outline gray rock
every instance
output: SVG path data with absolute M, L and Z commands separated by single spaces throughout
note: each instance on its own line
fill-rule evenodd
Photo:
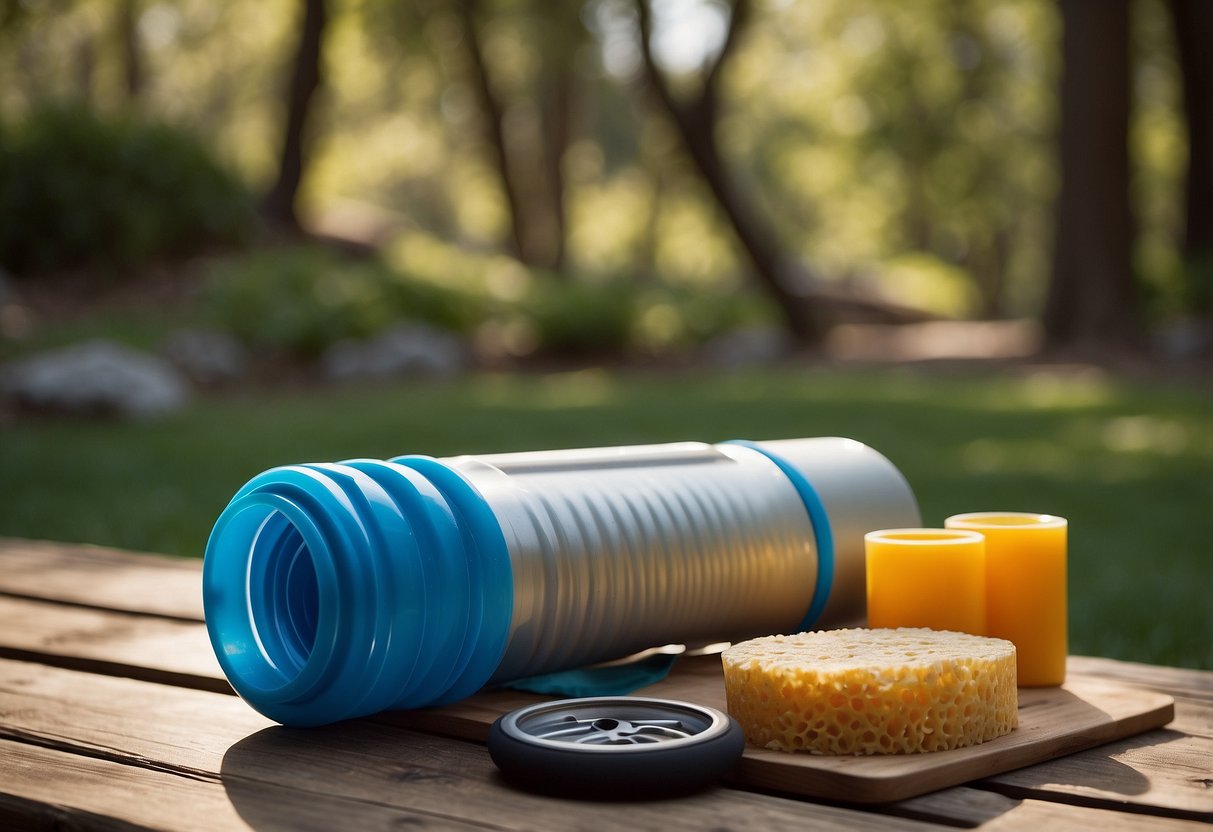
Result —
M 247 373 L 249 360 L 248 351 L 236 337 L 225 331 L 216 329 L 192 328 L 175 331 L 167 338 L 161 349 L 163 354 L 192 379 L 204 384 L 210 384 L 237 380 Z
M 794 340 L 780 328 L 755 326 L 730 331 L 711 339 L 700 349 L 700 357 L 707 364 L 723 368 L 741 368 L 771 363 L 787 356 L 793 350 Z
M 332 380 L 345 381 L 411 376 L 449 378 L 462 372 L 470 365 L 469 351 L 459 336 L 424 324 L 403 324 L 390 328 L 375 338 L 365 341 L 344 340 L 333 344 L 323 355 L 322 364 L 325 375 Z
M 1187 360 L 1213 356 L 1213 316 L 1199 317 L 1194 316 L 1169 321 L 1163 324 L 1153 335 L 1154 351 L 1163 358 L 1171 360 Z
M 102 414 L 141 419 L 163 415 L 182 409 L 189 400 L 187 381 L 168 362 L 156 356 L 105 340 L 99 339 L 38 354 L 9 363 L 0 369 L 0 392 L 24 406 L 44 411 L 85 415 Z

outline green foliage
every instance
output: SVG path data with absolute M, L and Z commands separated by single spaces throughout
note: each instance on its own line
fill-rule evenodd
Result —
M 625 277 L 606 279 L 582 275 L 559 276 L 541 273 L 530 278 L 525 293 L 514 303 L 501 305 L 501 314 L 521 324 L 537 351 L 551 355 L 585 357 L 642 353 L 660 355 L 692 349 L 728 331 L 773 320 L 772 308 L 763 298 L 750 291 L 727 292 L 716 286 L 697 288 Z
M 634 327 L 639 301 L 634 283 L 627 281 L 590 281 L 543 275 L 533 280 L 521 310 L 523 316 L 529 323 L 540 349 L 546 352 L 571 355 L 588 355 L 620 352 L 632 344 Z
M 885 292 L 899 303 L 947 317 L 966 318 L 978 311 L 977 291 L 971 280 L 961 269 L 929 254 L 919 252 L 894 258 L 887 262 Z
M 1049 5 L 1012 0 L 977 0 L 960 4 L 939 0 L 866 0 L 860 3 L 789 4 L 758 18 L 732 78 L 737 145 L 750 159 L 783 222 L 786 239 L 801 241 L 800 251 L 826 274 L 876 273 L 896 284 L 898 276 L 891 260 L 916 252 L 955 269 L 979 291 L 982 314 L 1027 313 L 1036 310 L 1048 270 L 1049 204 L 1055 188 L 1051 129 L 1056 78 L 1056 11 Z M 771 76 L 786 66 L 797 66 L 778 86 L 770 83 Z
M 731 170 L 775 222 L 784 246 L 828 277 L 886 273 L 889 259 L 920 251 L 959 269 L 978 286 L 984 314 L 1036 313 L 1049 270 L 1060 25 L 1056 5 L 1026 0 L 819 1 L 758 3 L 722 80 L 720 138 Z M 737 275 L 738 260 L 730 233 L 657 110 L 638 106 L 626 56 L 635 54 L 629 4 L 595 0 L 566 4 L 487 0 L 478 6 L 493 83 L 507 105 L 518 143 L 535 142 L 552 33 L 565 45 L 582 44 L 570 65 L 575 86 L 576 137 L 565 158 L 569 268 L 575 272 L 654 273 L 666 280 L 725 284 Z M 323 140 L 314 143 L 302 197 L 305 213 L 314 216 L 362 202 L 406 227 L 438 234 L 455 244 L 498 246 L 508 229 L 508 212 L 484 149 L 483 128 L 449 3 L 335 3 L 326 44 Z M 267 182 L 274 172 L 284 74 L 300 18 L 295 2 L 225 3 L 179 0 L 166 4 L 141 4 L 141 58 L 148 82 L 137 102 L 147 112 L 172 112 L 211 138 L 251 182 Z M 1165 313 L 1188 308 L 1178 250 L 1184 146 L 1180 79 L 1165 3 L 1151 0 L 1134 5 L 1134 198 L 1140 236 L 1138 271 Z M 0 3 L 0 39 L 0 113 L 11 116 L 68 94 L 107 108 L 128 102 L 112 2 Z M 662 9 L 720 4 L 658 3 Z M 83 72 L 81 55 L 90 55 L 95 71 Z
M 461 332 L 470 332 L 484 315 L 482 301 L 471 295 L 397 272 L 378 262 L 344 261 L 325 248 L 298 248 L 265 251 L 225 262 L 214 268 L 205 289 L 203 302 L 208 316 L 252 345 L 312 358 L 338 339 L 370 337 L 397 320 L 415 320 Z
M 638 346 L 652 352 L 657 352 L 693 348 L 732 330 L 751 326 L 774 324 L 777 319 L 772 305 L 767 299 L 751 291 L 728 291 L 716 286 L 697 288 L 681 285 L 660 284 L 649 287 L 642 295 L 636 333 Z
M 80 263 L 125 268 L 158 257 L 180 255 L 210 244 L 236 242 L 248 235 L 255 215 L 245 188 L 213 159 L 203 145 L 188 133 L 168 125 L 131 119 L 108 119 L 79 107 L 48 107 L 32 113 L 24 123 L 0 130 L 0 264 L 20 277 Z
M 212 268 L 203 295 L 204 315 L 252 345 L 312 359 L 338 339 L 367 339 L 398 320 L 421 321 L 471 337 L 484 327 L 507 333 L 501 348 L 517 354 L 538 353 L 576 357 L 618 355 L 634 351 L 657 353 L 694 347 L 728 330 L 771 319 L 769 305 L 751 292 L 725 292 L 716 287 L 695 288 L 634 279 L 529 272 L 514 261 L 495 256 L 480 257 L 428 238 L 418 238 L 386 262 L 342 260 L 327 248 L 294 248 L 259 252 L 224 261 Z

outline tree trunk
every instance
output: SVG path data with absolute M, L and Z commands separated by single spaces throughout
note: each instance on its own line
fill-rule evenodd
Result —
M 96 49 L 92 34 L 85 31 L 75 45 L 73 56 L 74 82 L 76 96 L 79 103 L 88 106 L 92 105 L 95 68 L 96 64 Z
M 475 16 L 478 0 L 460 0 L 455 5 L 462 32 L 462 40 L 470 68 L 472 85 L 480 111 L 485 137 L 490 148 L 495 171 L 506 203 L 511 225 L 511 251 L 523 264 L 536 265 L 532 242 L 533 235 L 523 191 L 522 180 L 516 175 L 508 147 L 504 122 L 505 115 L 504 108 L 492 84 L 491 74 L 481 47 Z
M 1206 315 L 1213 313 L 1213 4 L 1207 0 L 1171 0 L 1170 9 L 1173 20 L 1183 83 L 1183 98 L 1187 125 L 1189 156 L 1185 184 L 1185 225 L 1183 243 L 1183 254 L 1188 281 L 1188 299 L 1192 311 Z
M 647 0 L 635 0 L 640 22 L 641 49 L 646 81 L 674 126 L 685 150 L 692 160 L 733 230 L 761 286 L 778 306 L 790 333 L 803 345 L 815 346 L 821 343 L 824 333 L 807 300 L 807 292 L 793 288 L 786 260 L 774 230 L 759 215 L 729 172 L 717 143 L 718 83 L 722 68 L 736 45 L 749 14 L 749 0 L 737 0 L 733 7 L 728 34 L 716 63 L 705 72 L 699 96 L 685 104 L 676 99 L 655 61 L 650 44 L 651 14 Z
M 572 69 L 567 60 L 563 60 L 546 71 L 547 79 L 542 83 L 540 105 L 543 133 L 543 159 L 549 220 L 548 237 L 544 258 L 545 264 L 559 273 L 565 266 L 567 225 L 563 160 L 569 145 L 571 133 L 571 105 L 573 100 L 574 80 Z
M 1063 20 L 1060 149 L 1061 187 L 1057 208 L 1052 274 L 1043 322 L 1048 347 L 1120 353 L 1133 351 L 1140 346 L 1139 299 L 1132 271 L 1133 225 L 1130 210 L 1128 137 L 1129 105 L 1129 0 L 1060 0 Z
M 660 219 L 663 207 L 665 188 L 665 178 L 664 167 L 651 164 L 646 165 L 652 184 L 640 238 L 637 244 L 633 258 L 635 279 L 639 282 L 649 283 L 656 282 L 658 275 L 658 255 Z
M 314 97 L 322 83 L 321 65 L 323 38 L 328 19 L 326 0 L 302 0 L 304 14 L 297 48 L 289 80 L 278 176 L 274 184 L 264 198 L 262 207 L 263 213 L 270 221 L 291 228 L 300 227 L 295 205 L 300 185 L 302 181 L 307 154 L 309 114 Z
M 121 47 L 122 56 L 124 89 L 128 102 L 134 104 L 140 100 L 145 86 L 145 76 L 142 52 L 139 41 L 138 24 L 141 11 L 139 0 L 122 0 L 117 11 L 117 32 Z

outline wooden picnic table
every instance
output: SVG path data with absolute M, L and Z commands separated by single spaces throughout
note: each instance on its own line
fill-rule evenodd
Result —
M 583 802 L 533 795 L 512 789 L 501 780 L 483 744 L 442 734 L 442 724 L 395 713 L 316 729 L 277 728 L 232 694 L 212 654 L 203 623 L 199 562 L 75 545 L 0 539 L 0 828 L 335 829 L 355 828 L 640 829 L 846 828 L 855 830 L 939 827 L 1143 829 L 1193 828 L 1213 822 L 1213 673 L 1072 656 L 1069 675 L 1168 694 L 1175 699 L 1175 722 L 1156 730 L 1009 772 L 897 802 L 855 805 L 722 785 L 692 796 L 644 802 Z

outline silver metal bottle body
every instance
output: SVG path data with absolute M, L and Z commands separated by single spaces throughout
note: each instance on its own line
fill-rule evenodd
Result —
M 514 573 L 515 602 L 509 642 L 493 680 L 505 680 L 617 658 L 642 649 L 666 643 L 700 644 L 794 629 L 808 609 L 817 575 L 814 534 L 804 503 L 788 478 L 762 454 L 737 445 L 680 444 L 451 458 L 445 460 L 470 479 L 489 503 L 505 534 Z
M 827 438 L 757 443 L 758 450 L 738 445 L 693 443 L 447 458 L 480 491 L 499 521 L 508 546 L 514 579 L 514 611 L 507 648 L 493 680 L 500 681 L 608 660 L 665 643 L 699 644 L 798 630 L 813 599 L 819 566 L 817 536 L 800 490 L 765 452 L 774 452 L 808 478 L 829 515 L 831 589 L 828 603 L 815 627 L 862 623 L 864 612 L 863 533 L 872 529 L 919 524 L 918 509 L 906 480 L 883 456 L 853 440 Z

